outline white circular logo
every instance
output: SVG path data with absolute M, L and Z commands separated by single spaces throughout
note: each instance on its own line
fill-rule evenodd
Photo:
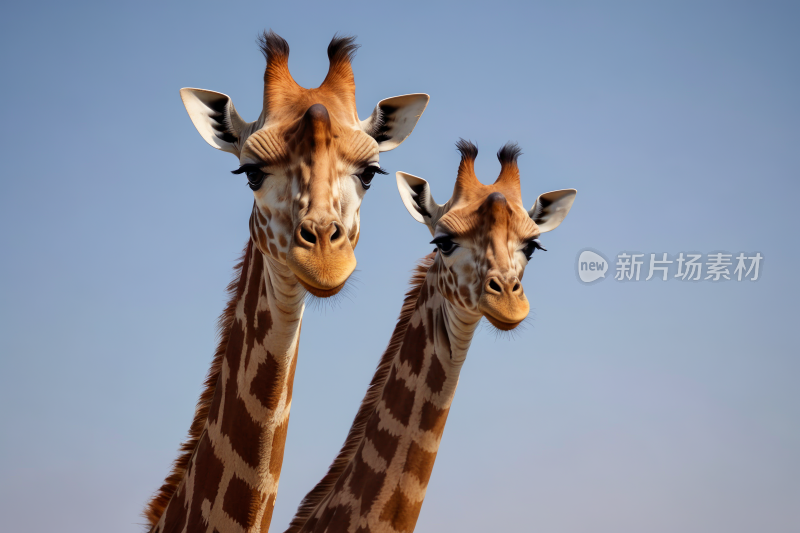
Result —
M 591 283 L 604 278 L 609 267 L 608 262 L 602 255 L 591 250 L 584 250 L 578 255 L 577 269 L 577 273 L 580 280 L 584 283 Z

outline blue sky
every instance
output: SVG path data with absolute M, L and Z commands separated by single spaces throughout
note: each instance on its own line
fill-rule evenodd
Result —
M 187 430 L 215 344 L 215 323 L 235 259 L 245 242 L 252 196 L 242 180 L 230 175 L 236 158 L 210 148 L 194 130 L 177 93 L 184 85 L 225 92 L 248 121 L 259 114 L 263 60 L 253 40 L 269 27 L 290 41 L 292 74 L 303 87 L 318 86 L 328 67 L 324 49 L 335 32 L 357 35 L 361 46 L 354 64 L 359 113 L 364 118 L 382 97 L 426 91 L 432 100 L 411 138 L 380 161 L 392 174 L 399 169 L 428 179 L 436 199 L 444 202 L 452 191 L 458 159 L 453 143 L 462 136 L 478 143 L 477 175 L 488 182 L 500 171 L 493 153 L 509 139 L 521 144 L 522 197 L 530 205 L 541 192 L 574 186 L 580 193 L 565 223 L 542 240 L 549 252 L 536 255 L 523 281 L 535 315 L 528 328 L 507 340 L 482 327 L 469 353 L 417 528 L 417 532 L 517 530 L 568 533 L 797 532 L 800 494 L 800 365 L 796 337 L 798 280 L 794 214 L 800 180 L 799 9 L 793 2 L 467 2 L 341 3 L 208 2 L 18 3 L 6 7 L 0 25 L 4 128 L 0 132 L 0 342 L 0 514 L 8 531 L 140 532 L 142 506 L 163 479 Z M 396 320 L 411 267 L 430 250 L 428 231 L 406 214 L 391 176 L 375 181 L 363 204 L 356 290 L 337 305 L 309 309 L 304 320 L 290 429 L 273 530 L 282 531 L 305 492 L 319 479 L 338 450 Z M 575 278 L 575 260 L 585 247 L 605 253 L 760 252 L 764 258 L 759 282 L 683 283 L 677 280 L 583 285 Z

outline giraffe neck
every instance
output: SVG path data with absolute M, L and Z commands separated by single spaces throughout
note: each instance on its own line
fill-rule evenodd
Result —
M 306 498 L 287 532 L 303 532 L 344 531 L 366 533 L 413 531 L 425 494 L 461 369 L 480 316 L 469 316 L 451 304 L 438 292 L 439 262 L 428 269 L 415 297 L 411 291 L 403 309 L 411 312 L 406 322 L 402 314 L 391 343 L 380 365 L 341 453 L 328 475 Z
M 225 351 L 202 433 L 190 458 L 184 475 L 157 524 L 150 530 L 154 533 L 249 532 L 267 531 L 272 516 L 281 468 L 288 424 L 301 321 L 304 308 L 304 293 L 288 268 L 264 257 L 250 241 L 246 252 Z

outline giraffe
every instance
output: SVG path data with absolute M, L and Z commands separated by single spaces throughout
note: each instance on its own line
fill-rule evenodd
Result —
M 322 480 L 306 495 L 286 533 L 310 532 L 389 533 L 414 531 L 459 377 L 476 326 L 483 316 L 499 330 L 511 330 L 527 317 L 529 306 L 520 281 L 535 249 L 544 250 L 539 240 L 540 234 L 555 229 L 567 215 L 577 191 L 570 189 L 541 194 L 531 210 L 523 209 L 517 160 L 520 150 L 515 144 L 506 144 L 498 153 L 502 171 L 493 186 L 480 184 L 473 170 L 478 148 L 463 139 L 456 144 L 462 156 L 452 199 L 443 205 L 434 203 L 427 181 L 398 171 L 397 179 L 402 199 L 412 216 L 431 230 L 437 248 L 422 260 L 415 271 L 396 326 L 341 451 Z
M 379 153 L 396 148 L 412 131 L 430 98 L 424 94 L 412 94 L 381 100 L 369 118 L 359 121 L 355 103 L 355 86 L 351 62 L 357 47 L 353 37 L 334 37 L 328 48 L 329 70 L 320 87 L 306 90 L 294 82 L 288 68 L 289 43 L 271 31 L 260 36 L 259 43 L 266 60 L 262 113 L 256 121 L 247 123 L 238 115 L 228 95 L 199 89 L 181 88 L 181 98 L 195 127 L 210 145 L 238 156 L 239 166 L 232 174 L 245 174 L 255 197 L 249 223 L 249 239 L 228 290 L 231 298 L 219 321 L 220 340 L 186 440 L 164 484 L 149 502 L 144 513 L 151 533 L 249 533 L 268 530 L 276 498 L 291 404 L 293 383 L 305 296 L 329 297 L 341 290 L 356 265 L 354 250 L 360 236 L 360 204 L 375 175 L 387 173 L 379 166 Z

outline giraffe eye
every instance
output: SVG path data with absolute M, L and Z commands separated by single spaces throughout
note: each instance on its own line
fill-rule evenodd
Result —
M 372 165 L 367 167 L 357 176 L 361 182 L 362 186 L 365 190 L 368 190 L 375 175 L 376 174 L 380 174 L 385 175 L 389 173 L 379 166 Z
M 262 171 L 258 169 L 254 169 L 252 170 L 248 170 L 246 173 L 248 180 L 248 186 L 254 191 L 258 190 L 261 186 L 266 178 L 266 174 Z
M 538 239 L 533 239 L 528 241 L 522 251 L 526 257 L 529 262 L 531 258 L 536 249 L 544 251 L 548 251 L 543 247 Z
M 266 178 L 269 174 L 264 172 L 260 169 L 261 164 L 247 164 L 242 166 L 238 169 L 231 172 L 234 174 L 240 174 L 245 173 L 248 179 L 248 186 L 254 191 L 258 190 L 261 186 Z
M 452 239 L 449 235 L 444 235 L 434 238 L 431 244 L 435 244 L 441 253 L 446 256 L 450 255 L 458 246 Z

